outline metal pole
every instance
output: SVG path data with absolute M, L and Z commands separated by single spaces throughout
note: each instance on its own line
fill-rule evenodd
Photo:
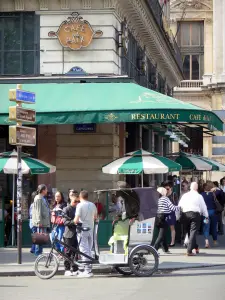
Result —
M 15 200 L 15 174 L 13 174 L 13 190 L 12 205 L 12 246 L 14 246 L 15 238 L 15 222 L 14 218 L 15 202 L 14 204 Z
M 18 171 L 17 176 L 17 245 L 18 255 L 17 260 L 18 264 L 22 264 L 22 216 L 21 211 L 22 193 L 22 175 L 21 156 L 21 146 L 17 146 L 17 167 Z
M 141 177 L 141 187 L 143 187 L 144 183 L 144 175 L 142 170 Z

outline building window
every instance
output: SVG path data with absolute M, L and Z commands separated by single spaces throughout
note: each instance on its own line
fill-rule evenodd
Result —
M 39 47 L 40 42 L 39 35 L 40 28 L 39 23 L 39 16 L 36 16 L 34 12 L 24 13 L 0 13 L 0 75 L 5 75 L 9 76 L 18 75 L 38 75 L 40 62 L 39 55 L 40 52 Z
M 183 68 L 184 76 L 186 80 L 197 80 L 202 79 L 204 72 L 204 22 L 180 22 L 178 25 L 178 42 L 181 52 L 183 60 Z

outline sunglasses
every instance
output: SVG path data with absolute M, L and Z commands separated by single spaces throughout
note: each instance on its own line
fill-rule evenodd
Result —
M 169 188 L 166 188 L 167 192 L 168 191 L 172 188 L 167 187 Z

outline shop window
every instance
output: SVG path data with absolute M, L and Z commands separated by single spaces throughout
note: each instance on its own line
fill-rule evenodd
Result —
M 27 13 L 0 13 L 0 75 L 38 75 L 40 62 L 39 55 L 40 51 L 39 48 L 40 41 L 39 34 L 40 28 L 39 21 L 39 17 L 32 12 Z
M 204 22 L 178 22 L 178 44 L 180 48 L 183 60 L 183 70 L 184 76 L 186 80 L 201 80 L 204 73 Z

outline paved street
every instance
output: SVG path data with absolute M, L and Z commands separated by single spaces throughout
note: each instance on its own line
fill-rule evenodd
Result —
M 0 300 L 22 300 L 26 299 L 33 300 L 53 300 L 57 299 L 74 300 L 85 300 L 89 299 L 108 300 L 122 299 L 125 300 L 148 299 L 173 300 L 188 300 L 192 299 L 197 300 L 211 300 L 216 298 L 216 300 L 224 300 L 225 290 L 225 267 L 211 269 L 209 268 L 201 269 L 178 271 L 172 273 L 157 275 L 150 278 L 136 278 L 134 277 L 126 278 L 119 276 L 97 276 L 91 279 L 87 279 L 67 278 L 59 276 L 47 281 L 41 280 L 35 277 L 2 277 L 0 285 Z

